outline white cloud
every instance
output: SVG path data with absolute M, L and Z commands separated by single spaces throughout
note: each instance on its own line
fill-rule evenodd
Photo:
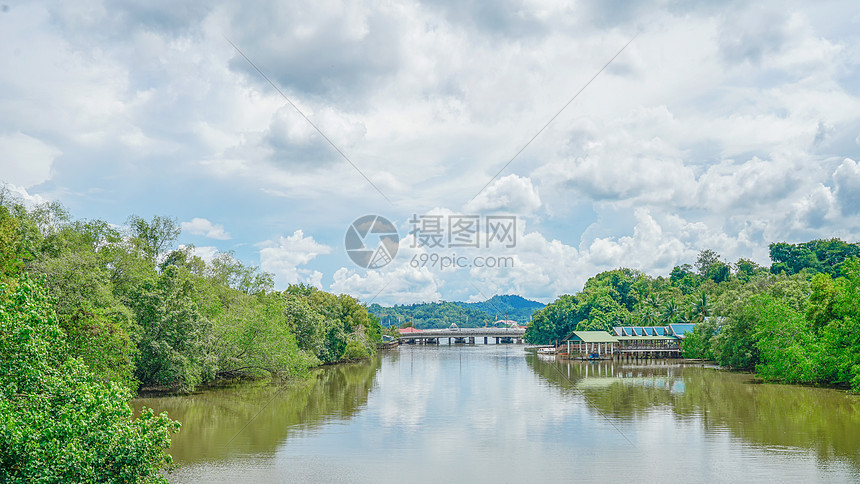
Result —
M 408 304 L 416 302 L 435 302 L 443 299 L 440 290 L 444 282 L 428 268 L 413 269 L 406 264 L 399 264 L 386 270 L 373 270 L 363 271 L 342 267 L 334 273 L 333 281 L 329 288 L 333 292 L 351 295 L 366 302 L 372 301 L 386 304 Z
M 20 199 L 26 207 L 31 208 L 35 206 L 43 204 L 49 201 L 49 200 L 37 194 L 30 194 L 26 188 L 12 184 L 5 184 L 4 188 L 8 189 L 13 196 Z
M 770 205 L 777 201 L 789 199 L 802 184 L 804 174 L 794 168 L 795 160 L 764 160 L 754 157 L 746 162 L 735 162 L 727 160 L 709 167 L 706 173 L 698 179 L 698 188 L 699 206 L 722 211 L 732 208 L 748 211 L 755 206 Z
M 318 256 L 322 254 L 329 254 L 333 248 L 319 243 L 311 236 L 305 236 L 302 230 L 296 230 L 291 236 L 285 237 L 281 236 L 277 241 L 268 241 L 260 244 L 260 266 L 262 270 L 273 274 L 276 287 L 282 288 L 289 284 L 302 282 L 320 286 L 322 275 L 319 271 L 309 269 L 301 266 L 305 266 Z
M 833 174 L 833 182 L 836 188 L 835 194 L 843 214 L 855 217 L 860 213 L 860 164 L 849 158 L 846 158 Z
M 231 235 L 224 230 L 224 226 L 219 224 L 215 224 L 204 218 L 195 218 L 187 222 L 181 222 L 180 226 L 182 231 L 188 232 L 194 235 L 198 235 L 217 240 L 227 240 L 231 239 Z
M 530 178 L 511 174 L 496 180 L 465 206 L 466 211 L 471 212 L 501 211 L 509 213 L 529 214 L 540 208 L 541 202 L 539 195 Z
M 216 247 L 212 246 L 193 246 L 192 255 L 200 258 L 207 263 L 211 263 L 215 258 L 218 255 L 219 251 Z M 177 247 L 181 250 L 185 249 L 188 246 L 184 245 L 180 245 Z
M 26 188 L 45 182 L 51 178 L 51 168 L 54 161 L 61 153 L 58 149 L 37 139 L 20 132 L 16 132 L 8 135 L 0 135 L 0 175 L 4 182 L 19 185 Z
M 552 161 L 535 171 L 535 176 L 545 185 L 556 186 L 556 190 L 571 191 L 588 200 L 605 201 L 632 201 L 641 202 L 687 204 L 695 188 L 695 177 L 693 169 L 685 164 L 682 150 L 675 141 L 684 130 L 664 105 L 651 110 L 635 109 L 620 119 L 598 124 L 594 122 L 581 123 L 570 135 L 568 151 L 563 159 Z M 659 132 L 670 139 L 664 139 L 655 134 Z
M 517 292 L 543 298 L 576 290 L 590 274 L 620 265 L 658 273 L 708 247 L 730 258 L 751 256 L 766 263 L 768 242 L 835 236 L 860 240 L 860 170 L 856 137 L 860 116 L 852 2 L 819 4 L 741 3 L 724 6 L 706 2 L 612 6 L 599 2 L 524 2 L 513 10 L 506 4 L 469 5 L 387 4 L 333 1 L 310 5 L 267 1 L 252 10 L 227 1 L 187 6 L 88 3 L 71 7 L 35 1 L 9 7 L 0 34 L 0 87 L 0 176 L 32 200 L 59 199 L 80 214 L 117 221 L 143 207 L 175 207 L 187 233 L 219 240 L 234 238 L 240 252 L 290 226 L 305 230 L 262 246 L 260 258 L 281 284 L 300 280 L 371 298 L 392 277 L 387 291 L 396 302 L 477 297 L 473 284 L 485 292 Z M 342 228 L 365 213 L 431 213 L 434 207 L 457 207 L 467 212 L 508 212 L 524 216 L 517 249 L 490 253 L 516 257 L 515 269 L 423 271 L 396 264 L 377 273 L 328 266 L 330 259 L 316 257 L 341 242 Z M 225 32 L 394 203 L 390 206 L 222 39 Z M 503 176 L 469 204 L 469 200 L 635 32 L 642 34 L 507 167 Z M 218 212 L 220 225 L 192 215 Z

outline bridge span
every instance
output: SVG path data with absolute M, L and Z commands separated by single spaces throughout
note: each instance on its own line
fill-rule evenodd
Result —
M 511 343 L 522 343 L 525 328 L 460 328 L 458 329 L 432 329 L 403 333 L 399 337 L 401 343 L 410 344 L 440 344 L 440 340 L 447 340 L 447 344 L 474 344 L 482 338 L 484 344 L 490 344 L 490 340 L 494 339 L 496 344 Z

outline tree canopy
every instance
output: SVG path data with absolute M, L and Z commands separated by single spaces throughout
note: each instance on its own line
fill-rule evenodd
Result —
M 175 219 L 159 216 L 148 219 L 131 215 L 123 228 L 98 220 L 75 220 L 56 202 L 28 207 L 0 188 L 0 394 L 0 481 L 158 481 L 158 471 L 170 463 L 165 451 L 178 424 L 147 411 L 134 420 L 127 402 L 138 388 L 155 386 L 169 391 L 188 391 L 219 378 L 252 377 L 286 377 L 303 374 L 313 365 L 372 357 L 381 338 L 379 321 L 356 299 L 301 285 L 274 291 L 271 275 L 241 263 L 230 253 L 220 253 L 210 262 L 194 255 L 194 247 L 174 247 L 180 232 Z
M 792 245 L 783 243 L 770 245 L 773 264 L 769 270 L 746 258 L 729 265 L 713 250 L 702 250 L 694 267 L 688 264 L 676 266 L 667 278 L 650 276 L 628 269 L 618 269 L 601 273 L 589 279 L 581 291 L 573 295 L 563 295 L 535 315 L 526 332 L 526 341 L 545 345 L 560 340 L 575 330 L 604 330 L 623 325 L 663 325 L 679 322 L 697 322 L 695 330 L 682 341 L 682 351 L 686 357 L 712 359 L 724 367 L 753 370 L 767 380 L 806 383 L 840 384 L 860 392 L 860 259 L 857 255 L 857 245 L 833 239 Z

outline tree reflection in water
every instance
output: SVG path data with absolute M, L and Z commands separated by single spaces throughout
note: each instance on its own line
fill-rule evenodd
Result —
M 813 450 L 823 463 L 840 460 L 860 469 L 860 397 L 832 389 L 761 383 L 748 374 L 735 373 L 697 366 L 686 366 L 667 360 L 648 362 L 605 361 L 595 362 L 545 360 L 533 355 L 528 357 L 528 365 L 541 377 L 563 391 L 581 393 L 586 403 L 609 418 L 631 421 L 642 419 L 650 412 L 668 409 L 679 419 L 701 422 L 707 434 L 728 431 L 747 442 L 773 450 L 796 448 Z
M 307 379 L 296 379 L 278 384 L 267 382 L 247 382 L 206 388 L 192 394 L 153 398 L 137 398 L 131 404 L 137 413 L 143 405 L 152 408 L 157 412 L 167 411 L 171 418 L 179 420 L 182 424 L 182 430 L 174 436 L 170 452 L 178 465 L 203 461 L 220 460 L 233 455 L 271 453 L 292 434 L 311 431 L 327 421 L 351 418 L 365 406 L 377 373 L 381 366 L 381 359 L 377 357 L 368 361 L 328 366 L 313 370 Z

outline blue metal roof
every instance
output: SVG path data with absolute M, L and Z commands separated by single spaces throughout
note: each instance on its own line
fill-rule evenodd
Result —
M 623 327 L 617 327 L 613 328 L 615 335 L 623 337 L 660 337 L 675 338 L 675 334 L 682 335 L 686 332 L 691 331 L 691 329 L 686 329 L 686 326 L 695 326 L 693 325 L 685 325 L 676 325 L 678 333 L 675 333 L 670 326 L 645 326 Z
M 669 327 L 671 331 L 675 336 L 682 337 L 687 333 L 693 331 L 695 327 L 695 323 L 688 324 L 670 324 Z

